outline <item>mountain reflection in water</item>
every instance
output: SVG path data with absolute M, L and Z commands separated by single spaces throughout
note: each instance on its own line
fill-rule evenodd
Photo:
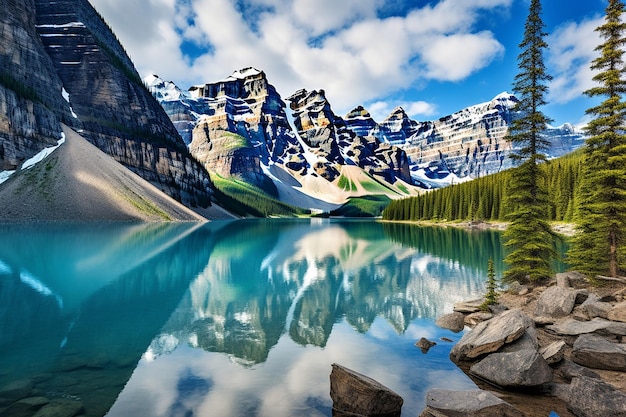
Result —
M 430 387 L 469 388 L 474 384 L 447 359 L 451 345 L 441 341 L 425 356 L 413 343 L 422 336 L 435 340 L 443 335 L 457 341 L 461 336 L 438 328 L 432 323 L 437 316 L 451 311 L 454 302 L 478 296 L 484 292 L 487 260 L 503 258 L 500 234 L 492 231 L 469 232 L 452 228 L 422 228 L 410 225 L 360 221 L 272 219 L 196 224 L 120 224 L 0 225 L 0 397 L 5 385 L 27 380 L 28 396 L 75 399 L 85 406 L 85 416 L 173 416 L 184 415 L 261 416 L 330 415 L 329 368 L 334 361 L 373 377 L 405 397 L 404 415 L 419 415 L 426 392 Z M 11 402 L 0 399 L 0 409 Z

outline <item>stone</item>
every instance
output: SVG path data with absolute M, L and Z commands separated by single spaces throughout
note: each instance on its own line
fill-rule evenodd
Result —
M 564 340 L 555 341 L 548 345 L 539 349 L 539 352 L 543 357 L 549 365 L 559 362 L 564 358 L 565 349 L 567 345 Z
M 30 417 L 34 414 L 41 408 L 50 402 L 48 398 L 42 397 L 28 397 L 13 403 L 8 407 L 4 410 L 0 412 L 0 417 Z
M 48 404 L 44 406 L 32 416 L 35 417 L 72 417 L 76 416 L 84 411 L 84 407 L 82 403 L 78 401 L 71 400 L 65 399 L 57 399 L 52 401 Z
M 513 309 L 505 312 L 488 321 L 480 323 L 471 331 L 465 334 L 461 339 L 452 349 L 450 355 L 451 359 L 455 362 L 471 360 L 500 349 L 504 344 L 513 342 L 522 336 L 528 327 L 532 326 L 532 321 L 518 309 Z
M 509 344 L 504 345 L 499 351 L 502 352 L 514 352 L 522 350 L 538 350 L 539 346 L 537 332 L 534 326 L 529 326 L 520 338 Z
M 528 349 L 510 353 L 493 353 L 470 367 L 470 374 L 485 380 L 499 387 L 514 388 L 529 388 L 538 387 L 552 381 L 552 370 L 543 357 L 535 350 Z
M 511 405 L 488 391 L 478 390 L 471 390 L 459 391 L 440 389 L 430 389 L 426 396 L 426 407 L 419 417 L 522 417 L 525 415 Z
M 575 289 L 557 287 L 550 287 L 543 291 L 537 300 L 537 304 L 534 313 L 535 316 L 557 318 L 564 317 L 570 314 L 574 308 L 577 292 Z
M 607 318 L 612 321 L 625 322 L 626 322 L 626 301 L 624 301 L 619 303 L 612 307 L 610 311 L 608 313 Z
M 560 378 L 570 383 L 573 378 L 582 376 L 592 378 L 600 379 L 600 377 L 597 373 L 586 367 L 577 364 L 567 359 L 565 359 L 556 364 L 553 368 L 553 376 L 556 378 Z
M 415 344 L 415 345 L 420 348 L 420 349 L 424 354 L 428 352 L 430 348 L 436 345 L 436 342 L 433 342 L 423 337 Z
M 400 416 L 403 403 L 403 399 L 399 395 L 372 378 L 366 376 L 337 364 L 333 364 L 330 379 L 330 395 L 333 402 L 333 412 L 346 413 L 343 415 L 360 416 Z
M 587 318 L 588 321 L 596 317 L 604 318 L 607 319 L 610 311 L 613 307 L 611 303 L 606 302 L 602 302 L 597 296 L 591 296 L 580 306 L 580 309 Z
M 607 320 L 599 318 L 595 318 L 589 321 L 579 321 L 569 318 L 567 318 L 552 325 L 547 326 L 546 329 L 554 333 L 561 335 L 575 336 L 583 334 L 592 333 L 608 329 L 613 323 Z
M 456 333 L 461 332 L 464 328 L 464 317 L 465 317 L 462 313 L 458 312 L 452 312 L 454 313 L 447 314 L 443 316 L 436 320 L 436 325 L 442 328 L 450 330 Z
M 17 400 L 27 397 L 31 391 L 34 387 L 34 382 L 29 379 L 22 379 L 20 380 L 12 381 L 0 387 L 0 398 L 4 398 L 8 399 Z
M 574 343 L 571 356 L 573 361 L 578 364 L 591 368 L 618 371 L 626 371 L 626 345 L 618 343 L 612 342 L 602 337 L 595 335 L 585 334 L 578 337 Z
M 565 272 L 566 273 L 557 273 L 556 276 L 556 282 L 558 287 L 563 288 L 570 288 L 571 286 L 570 280 L 569 277 L 569 273 Z
M 495 315 L 489 312 L 477 311 L 479 312 L 472 313 L 464 316 L 464 323 L 469 327 L 475 327 L 479 323 L 489 320 Z
M 609 384 L 597 379 L 583 377 L 575 377 L 570 385 L 568 407 L 569 410 L 578 417 L 594 417 L 601 416 L 622 417 L 626 416 L 626 394 Z
M 485 299 L 478 299 L 476 300 L 467 301 L 459 302 L 454 304 L 453 311 L 466 314 L 473 313 L 481 311 L 481 307 Z

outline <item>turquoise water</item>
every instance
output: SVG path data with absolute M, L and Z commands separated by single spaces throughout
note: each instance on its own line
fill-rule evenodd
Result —
M 404 224 L 318 219 L 314 220 L 247 220 L 201 224 L 104 224 L 0 225 L 0 410 L 15 401 L 6 384 L 27 387 L 18 395 L 69 399 L 83 403 L 85 416 L 330 416 L 329 375 L 334 362 L 375 378 L 404 397 L 403 416 L 419 415 L 427 389 L 435 387 L 465 389 L 475 385 L 447 359 L 452 344 L 438 338 L 460 339 L 461 335 L 435 327 L 434 318 L 451 311 L 454 303 L 484 294 L 487 260 L 503 258 L 500 234 L 493 231 L 469 232 L 452 228 L 422 228 Z M 425 355 L 414 344 L 422 336 L 438 343 Z

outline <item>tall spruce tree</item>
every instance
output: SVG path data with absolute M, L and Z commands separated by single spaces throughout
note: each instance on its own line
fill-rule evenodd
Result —
M 609 0 L 604 24 L 595 29 L 605 41 L 595 49 L 601 54 L 593 62 L 591 68 L 599 72 L 593 78 L 599 84 L 584 93 L 590 97 L 605 97 L 604 102 L 587 110 L 587 113 L 596 117 L 585 128 L 590 136 L 586 141 L 585 152 L 585 167 L 582 184 L 582 197 L 578 209 L 577 222 L 579 231 L 569 252 L 570 265 L 589 276 L 606 275 L 618 277 L 625 268 L 624 261 L 626 222 L 626 105 L 621 97 L 626 91 L 626 71 L 623 58 L 624 52 L 626 25 L 622 19 L 625 5 L 620 0 Z
M 514 145 L 515 150 L 511 157 L 520 164 L 515 176 L 511 176 L 507 188 L 507 201 L 509 212 L 507 219 L 510 223 L 505 233 L 506 245 L 510 248 L 505 260 L 509 267 L 502 278 L 506 281 L 536 281 L 550 277 L 553 273 L 553 261 L 557 255 L 554 246 L 554 235 L 547 221 L 548 209 L 548 202 L 546 193 L 542 186 L 540 163 L 545 160 L 545 152 L 550 144 L 542 134 L 550 120 L 538 109 L 546 104 L 547 84 L 552 78 L 546 71 L 543 59 L 543 52 L 546 47 L 544 25 L 541 16 L 542 9 L 540 0 L 531 0 L 523 40 L 519 46 L 521 51 L 518 57 L 518 65 L 520 72 L 516 75 L 513 89 L 519 101 L 515 107 L 515 115 L 506 138 Z

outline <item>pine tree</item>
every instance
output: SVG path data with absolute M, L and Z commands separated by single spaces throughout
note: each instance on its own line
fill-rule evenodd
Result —
M 497 295 L 498 297 L 497 288 L 498 285 L 495 273 L 494 262 L 491 257 L 488 262 L 487 275 L 487 288 L 485 296 L 485 301 L 481 304 L 480 308 L 485 311 L 489 310 L 489 306 L 497 303 Z
M 604 24 L 595 29 L 605 41 L 595 49 L 601 54 L 593 62 L 591 68 L 599 72 L 593 78 L 599 84 L 584 93 L 590 97 L 605 97 L 604 102 L 587 110 L 587 113 L 596 117 L 585 128 L 590 136 L 586 141 L 585 152 L 585 169 L 583 174 L 581 198 L 577 212 L 578 233 L 569 253 L 570 262 L 573 267 L 589 276 L 602 275 L 617 277 L 625 269 L 624 260 L 626 220 L 626 103 L 621 99 L 626 90 L 626 71 L 623 58 L 624 53 L 626 25 L 623 21 L 624 4 L 618 0 L 609 0 Z
M 510 224 L 505 233 L 506 244 L 511 250 L 504 260 L 509 266 L 503 278 L 508 281 L 536 281 L 550 277 L 553 272 L 552 264 L 556 254 L 554 247 L 554 235 L 547 221 L 548 209 L 547 195 L 541 186 L 541 172 L 539 164 L 545 160 L 545 151 L 550 143 L 542 134 L 550 120 L 538 109 L 546 103 L 545 96 L 549 90 L 546 84 L 552 77 L 547 73 L 543 60 L 543 50 L 547 48 L 547 44 L 543 39 L 546 35 L 541 17 L 541 1 L 531 0 L 528 17 L 525 24 L 524 38 L 520 46 L 521 52 L 518 57 L 519 74 L 516 75 L 513 89 L 519 100 L 515 108 L 516 115 L 509 129 L 507 138 L 516 147 L 511 157 L 520 163 L 516 175 L 510 177 L 507 195 L 508 205 L 513 210 L 508 217 Z

